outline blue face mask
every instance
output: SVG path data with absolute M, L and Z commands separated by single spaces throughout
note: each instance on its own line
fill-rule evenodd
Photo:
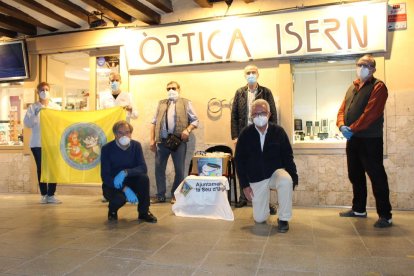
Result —
M 120 83 L 118 81 L 115 81 L 111 82 L 111 90 L 114 91 L 118 91 L 120 86 Z
M 256 74 L 250 74 L 246 76 L 246 79 L 249 84 L 255 84 L 257 82 L 257 78 Z

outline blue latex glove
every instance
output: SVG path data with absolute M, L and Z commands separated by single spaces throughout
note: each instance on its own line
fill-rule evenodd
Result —
M 138 199 L 136 195 L 129 187 L 125 187 L 124 192 L 124 193 L 126 197 L 127 201 L 133 204 L 137 204 L 138 203 Z
M 127 174 L 126 173 L 123 169 L 122 171 L 121 171 L 115 176 L 114 181 L 114 187 L 117 189 L 121 189 L 125 178 Z
M 340 130 L 345 138 L 348 140 L 353 136 L 353 132 L 351 130 L 348 126 L 342 126 L 340 129 Z

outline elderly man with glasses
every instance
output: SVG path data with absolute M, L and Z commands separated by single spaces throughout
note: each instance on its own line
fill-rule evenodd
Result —
M 166 168 L 168 159 L 171 154 L 175 171 L 175 176 L 171 191 L 171 204 L 175 203 L 174 191 L 184 179 L 185 159 L 189 137 L 193 129 L 197 128 L 199 122 L 196 114 L 191 102 L 187 99 L 180 97 L 180 86 L 176 81 L 172 81 L 167 84 L 166 90 L 167 98 L 160 101 L 158 105 L 157 110 L 153 118 L 150 133 L 150 147 L 151 151 L 155 152 L 155 173 L 157 188 L 156 198 L 151 201 L 154 203 L 162 203 L 166 201 Z M 169 147 L 168 139 L 172 137 L 177 141 L 181 141 L 176 148 Z
M 247 199 L 252 202 L 253 210 L 253 218 L 258 223 L 263 223 L 269 218 L 269 199 L 270 189 L 277 189 L 278 193 L 278 232 L 284 233 L 289 230 L 289 226 L 288 222 L 292 216 L 292 202 L 293 190 L 298 183 L 298 177 L 292 149 L 287 135 L 283 128 L 268 121 L 271 115 L 268 102 L 262 99 L 257 99 L 252 104 L 250 117 L 254 123 L 243 129 L 238 138 L 235 157 L 236 163 L 236 168 L 240 184 Z
M 337 116 L 337 125 L 344 136 L 347 140 L 346 148 L 348 171 L 348 176 L 353 188 L 353 196 L 352 209 L 340 213 L 340 217 L 351 217 L 366 218 L 367 186 L 365 173 L 367 173 L 371 181 L 373 193 L 375 198 L 377 211 L 379 218 L 374 225 L 374 227 L 383 228 L 392 226 L 392 217 L 387 176 L 383 163 L 383 134 L 384 110 L 388 95 L 388 90 L 384 83 L 373 76 L 376 70 L 376 63 L 374 58 L 371 54 L 366 54 L 357 61 L 356 68 L 357 78 L 348 89 Z

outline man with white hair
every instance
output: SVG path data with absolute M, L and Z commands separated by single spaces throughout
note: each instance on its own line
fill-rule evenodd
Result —
M 293 191 L 298 182 L 298 177 L 292 149 L 287 135 L 283 128 L 275 124 L 268 122 L 271 115 L 269 104 L 264 99 L 258 99 L 252 103 L 250 116 L 253 122 L 242 131 L 237 141 L 235 159 L 237 172 L 244 194 L 249 201 L 252 201 L 254 220 L 258 223 L 262 223 L 266 221 L 269 216 L 269 201 L 270 189 L 277 189 L 278 193 L 278 232 L 284 233 L 289 230 L 289 221 L 292 216 L 292 201 Z

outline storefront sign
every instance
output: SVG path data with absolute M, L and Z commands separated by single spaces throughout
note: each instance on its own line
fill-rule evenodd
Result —
M 142 29 L 131 29 L 126 31 L 125 46 L 129 71 L 146 70 L 159 67 L 207 63 L 241 61 L 275 58 L 285 58 L 301 56 L 336 55 L 345 55 L 368 52 L 381 52 L 386 51 L 387 19 L 387 3 L 382 1 L 375 1 L 331 6 L 247 17 L 232 17 L 213 21 L 194 23 L 186 23 L 167 26 Z
M 402 3 L 398 4 L 394 4 L 388 7 L 388 30 L 392 31 L 395 30 L 403 30 L 407 29 L 407 18 L 406 5 L 405 3 Z

